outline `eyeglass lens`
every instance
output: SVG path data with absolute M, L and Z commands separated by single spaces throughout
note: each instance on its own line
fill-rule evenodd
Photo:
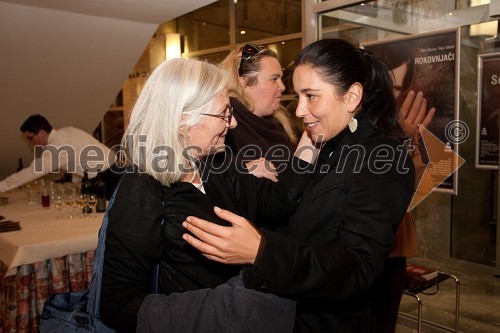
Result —
M 228 105 L 226 109 L 220 114 L 214 114 L 202 113 L 202 115 L 214 117 L 221 119 L 225 121 L 230 125 L 231 123 L 232 118 L 233 114 L 233 107 L 230 105 Z

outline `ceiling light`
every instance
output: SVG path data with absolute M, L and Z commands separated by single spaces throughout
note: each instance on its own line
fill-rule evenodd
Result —
M 474 24 L 470 25 L 470 36 L 482 37 L 487 38 L 491 38 L 496 36 L 498 31 L 498 21 L 494 20 L 496 21 L 485 22 L 477 24 Z

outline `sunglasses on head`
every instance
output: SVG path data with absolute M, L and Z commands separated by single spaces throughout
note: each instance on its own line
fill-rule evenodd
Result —
M 242 50 L 242 54 L 240 62 L 238 69 L 238 75 L 241 76 L 242 74 L 242 69 L 245 63 L 253 56 L 260 52 L 260 47 L 254 44 L 248 43 L 243 46 Z

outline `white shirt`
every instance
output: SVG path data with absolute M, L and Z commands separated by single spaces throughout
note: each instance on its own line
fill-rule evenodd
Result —
M 68 172 L 73 175 L 73 182 L 81 180 L 84 173 L 84 169 L 88 171 L 89 178 L 94 178 L 99 170 L 103 171 L 107 169 L 115 163 L 115 153 L 88 133 L 75 127 L 64 127 L 57 130 L 52 128 L 47 141 L 47 145 L 43 147 L 41 156 L 35 158 L 29 166 L 9 176 L 0 183 L 0 192 L 4 192 L 35 180 L 52 172 L 58 173 L 60 169 Z M 41 149 L 41 145 L 34 148 L 34 154 L 37 149 Z

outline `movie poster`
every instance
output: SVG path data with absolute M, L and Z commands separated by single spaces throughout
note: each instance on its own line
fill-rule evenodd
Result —
M 477 122 L 476 151 L 476 167 L 486 169 L 498 169 L 499 155 L 499 124 L 500 102 L 500 53 L 492 53 L 486 54 L 478 55 L 478 93 Z
M 371 51 L 386 60 L 394 76 L 395 97 L 400 105 L 409 91 L 422 92 L 427 102 L 427 108 L 436 107 L 436 113 L 432 121 L 427 128 L 433 135 L 443 142 L 445 149 L 458 153 L 458 146 L 453 139 L 450 139 L 450 125 L 459 119 L 458 113 L 459 99 L 458 89 L 459 85 L 459 68 L 460 42 L 458 29 L 448 30 L 415 35 L 391 40 L 362 44 L 362 47 Z M 437 187 L 437 191 L 457 194 L 457 171 L 449 176 L 445 174 L 445 180 Z M 445 170 L 455 170 L 451 166 Z

